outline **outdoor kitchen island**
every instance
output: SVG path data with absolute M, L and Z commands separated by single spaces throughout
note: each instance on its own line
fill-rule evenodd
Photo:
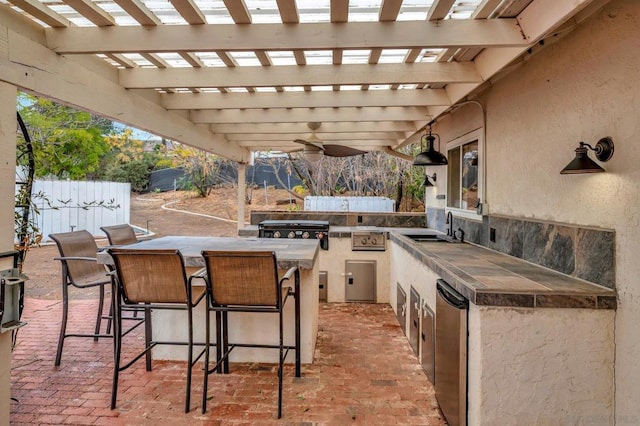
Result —
M 204 266 L 204 260 L 200 254 L 204 250 L 275 251 L 281 275 L 290 267 L 297 266 L 300 272 L 301 354 L 301 363 L 312 363 L 318 328 L 318 240 L 283 240 L 247 238 L 166 236 L 122 247 L 140 249 L 178 249 L 184 258 L 186 270 L 195 270 Z M 229 341 L 240 343 L 278 344 L 278 316 L 252 313 L 234 312 L 229 315 Z M 171 340 L 186 341 L 186 311 L 164 311 L 152 312 L 153 338 L 159 340 Z M 277 362 L 279 351 L 270 349 L 236 347 L 231 354 L 230 361 L 235 362 Z M 294 345 L 295 340 L 294 319 L 294 299 L 287 301 L 284 312 L 284 340 L 286 345 Z M 186 347 L 170 346 L 156 346 L 153 350 L 153 359 L 172 360 L 186 360 Z M 202 302 L 194 310 L 194 342 L 204 342 L 205 331 L 205 306 Z M 287 357 L 287 362 L 293 362 L 296 354 L 291 350 Z M 215 330 L 215 315 L 211 316 L 211 330 Z M 205 285 L 203 280 L 194 280 L 193 285 Z M 110 259 L 104 259 L 105 254 L 98 260 L 107 264 Z M 293 278 L 284 284 L 294 286 Z M 215 333 L 212 332 L 211 341 L 215 343 Z

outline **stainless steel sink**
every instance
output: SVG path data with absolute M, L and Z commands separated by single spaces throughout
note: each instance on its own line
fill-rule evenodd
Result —
M 440 242 L 459 243 L 463 241 L 450 237 L 445 235 L 435 234 L 402 234 L 406 237 L 416 242 Z

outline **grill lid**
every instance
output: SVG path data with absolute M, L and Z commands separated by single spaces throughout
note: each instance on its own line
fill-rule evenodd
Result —
M 265 220 L 259 223 L 259 229 L 301 229 L 324 230 L 328 230 L 329 226 L 329 221 L 303 220 Z

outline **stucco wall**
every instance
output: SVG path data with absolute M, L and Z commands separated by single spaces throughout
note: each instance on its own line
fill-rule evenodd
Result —
M 486 105 L 486 155 L 487 173 L 485 198 L 488 203 L 490 213 L 608 228 L 616 230 L 616 286 L 619 298 L 615 321 L 615 370 L 616 422 L 640 423 L 640 362 L 640 334 L 636 331 L 640 319 L 640 264 L 636 256 L 640 251 L 640 170 L 637 166 L 640 156 L 637 147 L 637 139 L 640 134 L 640 86 L 637 81 L 640 74 L 640 2 L 633 0 L 614 0 L 572 32 L 555 43 L 548 42 L 543 50 L 528 57 L 515 73 L 497 81 L 479 98 Z M 573 175 L 559 175 L 560 171 L 572 158 L 580 140 L 594 145 L 603 136 L 611 136 L 616 144 L 613 159 L 602 165 L 608 173 Z M 456 128 L 441 126 L 446 138 L 452 138 Z
M 576 309 L 523 309 L 484 307 L 472 305 L 469 314 L 470 337 L 469 342 L 469 424 L 490 425 L 612 424 L 613 406 L 613 368 L 614 352 L 611 344 L 614 312 L 610 310 Z M 479 336 L 476 340 L 470 336 Z

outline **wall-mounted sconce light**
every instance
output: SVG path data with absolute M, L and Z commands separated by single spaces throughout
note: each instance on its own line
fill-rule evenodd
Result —
M 447 165 L 448 163 L 447 158 L 441 153 L 434 148 L 435 136 L 438 136 L 438 145 L 440 145 L 440 140 L 439 135 L 432 135 L 431 125 L 429 125 L 429 132 L 421 137 L 421 150 L 423 142 L 426 142 L 426 150 L 420 153 L 414 158 L 413 163 L 414 166 L 432 166 Z
M 597 159 L 602 162 L 606 162 L 612 157 L 614 150 L 614 145 L 612 139 L 609 137 L 604 137 L 597 142 L 595 148 L 588 144 L 583 142 L 579 142 L 579 147 L 575 149 L 576 157 L 559 173 L 564 174 L 573 174 L 590 173 L 605 172 L 605 170 L 592 160 L 588 155 L 588 149 L 594 151 Z
M 425 180 L 423 186 L 428 187 L 435 187 L 435 183 L 437 179 L 436 173 L 433 173 L 433 175 L 425 175 Z

